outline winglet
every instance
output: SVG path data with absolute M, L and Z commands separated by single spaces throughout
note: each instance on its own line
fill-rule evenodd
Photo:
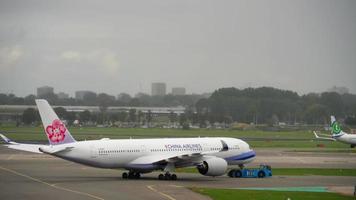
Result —
M 0 136 L 6 143 L 11 144 L 19 144 L 17 143 L 12 141 L 4 135 L 2 134 L 0 134 Z
M 313 132 L 315 136 L 315 138 L 321 138 L 317 135 L 316 131 L 313 131 Z

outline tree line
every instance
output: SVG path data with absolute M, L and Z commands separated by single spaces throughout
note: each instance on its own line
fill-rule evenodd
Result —
M 150 111 L 144 113 L 144 112 L 135 109 L 131 109 L 127 112 L 123 111 L 117 112 L 96 112 L 94 113 L 87 110 L 80 112 L 68 112 L 65 108 L 61 107 L 55 107 L 54 110 L 59 118 L 66 120 L 68 125 L 73 125 L 76 120 L 78 120 L 78 123 L 82 125 L 115 125 L 116 122 L 126 123 L 126 126 L 133 127 L 139 127 L 143 125 L 146 125 L 150 127 L 153 120 L 156 115 Z M 25 124 L 40 124 L 40 116 L 38 110 L 31 108 L 27 108 L 22 115 L 21 121 Z M 186 125 L 187 120 L 184 114 L 179 116 L 175 113 L 171 112 L 167 117 L 168 121 L 172 123 L 178 123 L 182 125 Z
M 196 104 L 197 116 L 204 117 L 210 121 L 227 122 L 235 121 L 242 122 L 260 124 L 258 123 L 271 124 L 275 124 L 279 122 L 283 122 L 289 124 L 327 124 L 330 118 L 330 115 L 334 115 L 339 118 L 345 119 L 345 123 L 356 125 L 355 114 L 356 116 L 356 95 L 352 94 L 340 94 L 333 92 L 324 92 L 320 94 L 312 93 L 300 96 L 296 92 L 268 87 L 261 87 L 259 88 L 248 88 L 244 89 L 230 88 L 222 88 L 217 90 L 208 98 L 199 100 Z
M 99 106 L 101 111 L 100 113 L 91 113 L 87 110 L 82 113 L 66 113 L 62 110 L 57 110 L 57 112 L 62 112 L 64 117 L 69 120 L 80 119 L 83 121 L 94 121 L 100 124 L 101 123 L 117 121 L 146 123 L 151 121 L 153 117 L 151 112 L 143 114 L 135 110 L 131 110 L 127 113 L 106 113 L 106 107 L 112 106 L 186 106 L 186 112 L 179 116 L 171 113 L 168 117 L 169 122 L 178 122 L 181 124 L 197 124 L 204 128 L 208 123 L 212 124 L 216 122 L 225 123 L 238 122 L 275 125 L 281 122 L 288 124 L 327 124 L 329 120 L 330 115 L 334 115 L 340 119 L 345 119 L 345 123 L 351 125 L 356 125 L 356 94 L 339 94 L 334 92 L 312 93 L 299 96 L 296 92 L 267 87 L 239 89 L 233 88 L 221 88 L 213 92 L 209 98 L 202 95 L 189 95 L 175 96 L 171 95 L 159 96 L 152 96 L 145 94 L 140 94 L 133 97 L 127 94 L 120 94 L 117 99 L 107 94 L 103 93 L 97 95 L 85 96 L 83 100 L 71 99 L 59 99 L 54 96 L 44 98 L 48 99 L 52 105 L 76 105 Z M 12 95 L 0 94 L 0 104 L 33 105 L 36 98 L 33 94 L 23 98 Z M 25 112 L 22 116 L 26 116 Z
M 41 96 L 29 95 L 25 97 L 18 97 L 13 94 L 6 94 L 0 93 L 0 105 L 35 105 L 35 99 L 40 98 L 47 99 L 51 105 L 72 106 L 101 106 L 105 107 L 110 106 L 144 106 L 151 107 L 155 106 L 160 107 L 169 106 L 167 107 L 176 106 L 194 106 L 196 102 L 200 99 L 205 97 L 206 95 L 195 94 L 187 95 L 172 95 L 170 94 L 162 96 L 153 96 L 143 93 L 138 93 L 133 97 L 126 93 L 119 94 L 117 99 L 111 95 L 104 93 L 100 93 L 98 94 L 91 92 L 83 96 L 83 99 L 79 99 L 71 98 L 60 99 L 57 95 L 52 93 Z

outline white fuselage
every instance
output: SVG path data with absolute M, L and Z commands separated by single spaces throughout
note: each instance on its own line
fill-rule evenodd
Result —
M 349 134 L 345 133 L 339 136 L 333 136 L 334 139 L 343 143 L 354 145 L 356 145 L 356 135 L 352 134 Z
M 247 143 L 239 139 L 231 138 L 214 137 L 210 138 L 176 138 L 154 139 L 106 139 L 87 141 L 81 141 L 74 143 L 50 146 L 40 149 L 44 152 L 64 159 L 83 164 L 103 168 L 119 168 L 145 170 L 150 171 L 163 168 L 157 164 L 147 164 L 147 166 L 139 166 L 131 165 L 132 161 L 145 156 L 158 157 L 173 157 L 188 156 L 195 155 L 213 156 L 225 159 L 229 165 L 238 165 L 247 163 L 252 161 L 255 156 L 255 152 L 251 149 Z M 201 157 L 197 157 L 197 160 L 189 158 L 189 162 L 179 162 L 175 163 L 175 167 L 180 167 L 193 166 L 197 163 L 201 162 Z M 59 149 L 63 149 L 68 148 L 69 150 L 60 151 L 57 153 L 49 153 Z M 226 145 L 222 144 L 222 140 Z

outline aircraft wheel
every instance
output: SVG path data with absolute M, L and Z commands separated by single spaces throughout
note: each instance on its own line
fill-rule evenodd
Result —
M 164 178 L 165 178 L 163 174 L 159 174 L 158 179 L 160 180 L 164 180 Z
M 235 177 L 239 178 L 242 177 L 242 172 L 240 170 L 236 170 L 234 174 L 234 178 Z
M 131 179 L 135 178 L 136 173 L 134 172 L 129 172 L 128 174 L 128 178 Z
M 261 178 L 265 177 L 265 172 L 261 171 L 258 172 L 258 177 Z
M 168 173 L 167 172 L 164 176 L 165 181 L 166 180 L 170 180 L 171 179 L 171 175 Z
M 127 179 L 128 177 L 128 175 L 125 171 L 123 174 L 122 172 L 122 177 L 123 179 Z
M 134 174 L 134 176 L 137 180 L 138 179 L 141 177 L 140 172 L 139 174 L 138 172 Z
M 228 176 L 232 178 L 233 178 L 236 170 L 231 170 L 228 172 Z
M 171 180 L 177 180 L 177 175 L 176 174 L 172 174 L 171 176 Z

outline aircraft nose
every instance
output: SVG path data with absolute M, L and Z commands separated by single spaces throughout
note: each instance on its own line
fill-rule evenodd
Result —
M 255 151 L 250 149 L 250 154 L 252 158 L 255 158 L 256 154 L 256 152 Z
M 245 162 L 249 162 L 253 161 L 256 157 L 256 152 L 253 150 L 249 149 L 246 153 L 245 157 L 246 156 Z

